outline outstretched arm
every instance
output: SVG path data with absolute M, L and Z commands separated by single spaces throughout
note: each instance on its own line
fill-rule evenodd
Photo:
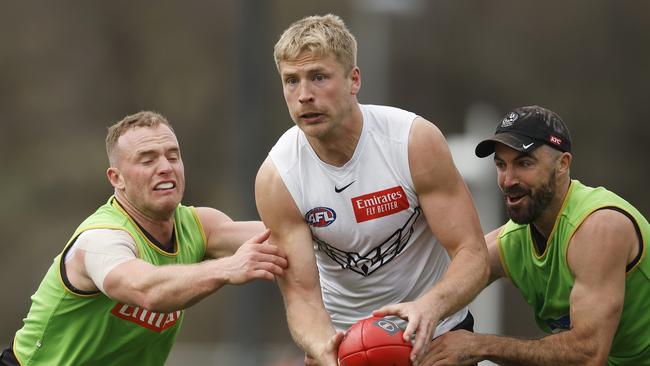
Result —
M 375 315 L 393 314 L 409 320 L 404 335 L 406 339 L 415 333 L 415 342 L 411 357 L 413 361 L 422 358 L 427 349 L 439 320 L 454 313 L 467 304 L 486 286 L 488 278 L 488 260 L 487 251 L 479 221 L 470 193 L 455 166 L 445 140 L 440 131 L 432 124 L 421 118 L 417 118 L 412 125 L 409 140 L 409 164 L 413 180 L 423 212 L 433 233 L 444 247 L 451 258 L 451 262 L 442 280 L 415 301 L 383 307 Z
M 270 242 L 283 249 L 290 264 L 283 277 L 277 279 L 284 300 L 289 328 L 295 342 L 312 358 L 322 366 L 337 366 L 336 350 L 341 339 L 341 335 L 337 335 L 323 304 L 311 233 L 271 160 L 268 157 L 259 170 L 256 181 L 256 201 L 260 215 L 264 222 L 272 231 Z
M 623 214 L 610 210 L 603 210 L 592 213 L 576 232 L 570 243 L 567 255 L 568 264 L 575 278 L 574 286 L 570 296 L 570 307 L 571 329 L 563 332 L 535 340 L 527 340 L 457 331 L 448 333 L 433 341 L 425 365 L 470 365 L 482 360 L 491 360 L 504 365 L 580 365 L 593 366 L 606 364 L 613 337 L 617 329 L 623 306 L 625 291 L 625 266 L 637 253 L 635 249 L 638 243 L 632 223 Z
M 130 236 L 123 231 L 103 229 L 84 232 L 79 238 L 72 255 L 65 262 L 67 276 L 72 285 L 82 291 L 95 291 L 100 290 L 115 300 L 124 303 L 143 307 L 151 311 L 166 312 L 187 308 L 226 284 L 241 284 L 256 279 L 273 280 L 273 275 L 281 275 L 287 264 L 283 254 L 278 248 L 265 243 L 269 235 L 269 231 L 261 231 L 246 242 L 231 256 L 196 264 L 155 266 L 138 258 L 135 244 Z
M 107 274 L 103 285 L 107 296 L 119 302 L 140 306 L 152 311 L 161 312 L 168 312 L 186 308 L 194 304 L 220 288 L 225 284 L 238 285 L 257 279 L 273 280 L 274 275 L 281 276 L 287 264 L 278 249 L 268 244 L 263 244 L 269 235 L 269 231 L 264 231 L 243 244 L 234 255 L 215 260 L 210 260 L 195 264 L 155 266 L 140 259 L 134 259 L 117 266 Z

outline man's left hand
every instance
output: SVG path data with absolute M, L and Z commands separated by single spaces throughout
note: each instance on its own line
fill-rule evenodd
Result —
M 432 341 L 429 350 L 422 360 L 421 365 L 432 366 L 459 365 L 476 365 L 481 359 L 470 354 L 475 346 L 476 334 L 465 330 L 457 330 L 448 332 L 438 337 Z

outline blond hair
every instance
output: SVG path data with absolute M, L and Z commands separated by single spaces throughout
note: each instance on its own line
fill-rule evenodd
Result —
M 357 44 L 356 40 L 339 16 L 331 14 L 322 16 L 309 16 L 295 22 L 284 31 L 274 48 L 274 59 L 279 72 L 280 62 L 296 60 L 302 52 L 307 51 L 316 57 L 325 57 L 333 54 L 348 73 L 356 66 Z
M 129 115 L 125 117 L 108 128 L 108 132 L 106 138 L 106 149 L 110 164 L 114 166 L 114 151 L 120 136 L 122 136 L 127 130 L 139 127 L 156 127 L 161 124 L 168 126 L 173 133 L 174 131 L 170 123 L 165 117 L 158 113 L 150 111 L 142 111 L 135 114 Z

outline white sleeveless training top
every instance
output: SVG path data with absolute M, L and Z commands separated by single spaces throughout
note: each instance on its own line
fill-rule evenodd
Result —
M 450 260 L 446 252 L 431 232 L 419 204 L 411 176 L 408 161 L 408 141 L 411 124 L 417 115 L 400 109 L 384 106 L 360 105 L 363 116 L 362 132 L 352 158 L 342 167 L 331 166 L 321 161 L 311 147 L 304 134 L 296 125 L 283 134 L 269 154 L 283 181 L 312 232 L 324 303 L 336 330 L 344 331 L 358 320 L 370 316 L 372 311 L 385 305 L 415 300 L 443 277 Z M 464 308 L 438 324 L 435 336 L 448 331 L 465 318 L 468 309 Z

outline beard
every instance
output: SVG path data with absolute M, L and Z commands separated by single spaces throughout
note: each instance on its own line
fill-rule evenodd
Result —
M 518 224 L 529 224 L 538 218 L 544 210 L 548 207 L 556 192 L 556 175 L 554 170 L 550 175 L 548 180 L 537 189 L 533 191 L 520 185 L 516 185 L 503 190 L 504 198 L 506 201 L 506 208 L 509 218 L 514 222 Z M 529 204 L 516 207 L 508 206 L 505 196 L 509 194 L 516 195 L 527 195 L 530 199 Z

